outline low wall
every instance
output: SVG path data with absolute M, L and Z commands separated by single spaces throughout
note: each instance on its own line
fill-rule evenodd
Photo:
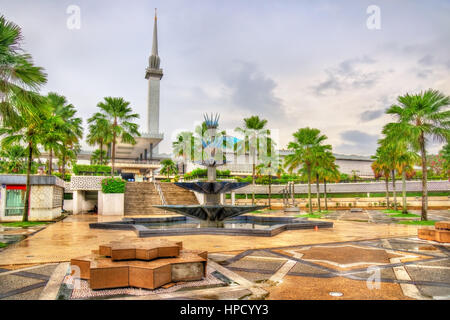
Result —
M 28 219 L 30 221 L 45 221 L 52 220 L 60 216 L 61 216 L 62 210 L 63 188 L 59 186 L 47 184 L 48 185 L 32 185 L 30 191 L 30 207 Z M 5 222 L 20 221 L 22 220 L 22 214 L 18 215 L 6 215 L 6 188 L 1 186 L 0 195 L 0 220 Z
M 346 209 L 354 207 L 371 209 L 369 208 L 380 208 L 386 206 L 386 198 L 382 197 L 374 197 L 372 198 L 328 198 L 328 208 L 333 210 L 338 209 Z M 437 209 L 450 208 L 450 197 L 444 197 L 428 197 L 428 205 L 429 209 Z M 407 207 L 410 209 L 417 209 L 421 208 L 421 197 L 407 197 Z M 250 205 L 252 201 L 250 197 L 249 199 L 235 199 L 235 205 Z M 295 199 L 296 204 L 301 208 L 306 208 L 308 203 L 308 198 L 303 199 Z M 282 208 L 283 204 L 282 199 L 271 199 L 271 205 Z M 255 203 L 258 205 L 268 205 L 268 199 L 255 199 Z M 314 209 L 319 206 L 316 198 L 312 198 L 312 205 Z M 397 204 L 401 206 L 402 204 L 402 198 L 397 196 Z M 322 209 L 324 206 L 325 202 L 322 197 L 321 202 Z M 227 199 L 227 204 L 231 204 L 231 199 Z M 393 198 L 390 196 L 390 202 L 393 203 Z M 292 203 L 290 198 L 289 204 Z
M 101 215 L 124 216 L 124 193 L 107 193 L 99 192 L 98 203 L 98 214 Z
M 327 193 L 353 193 L 358 192 L 362 193 L 381 192 L 386 192 L 385 182 L 369 182 L 367 183 L 327 183 Z M 250 194 L 253 192 L 256 194 L 268 194 L 268 185 L 248 185 L 244 187 L 234 190 L 235 193 L 240 194 Z M 440 180 L 438 181 L 428 181 L 427 185 L 428 187 L 428 191 L 450 191 L 450 181 L 446 180 Z M 414 192 L 421 191 L 422 189 L 421 181 L 407 181 L 406 186 L 407 192 Z M 307 188 L 308 188 L 307 184 L 295 184 L 295 193 L 301 194 L 305 194 L 308 192 Z M 282 189 L 286 187 L 286 185 L 271 185 L 272 194 L 281 193 Z M 396 181 L 396 190 L 401 193 L 402 185 L 401 181 Z M 316 194 L 316 184 L 311 184 L 311 192 Z M 319 184 L 319 189 L 321 193 L 325 190 L 323 184 Z M 389 189 L 392 193 L 393 188 L 392 181 L 389 184 Z

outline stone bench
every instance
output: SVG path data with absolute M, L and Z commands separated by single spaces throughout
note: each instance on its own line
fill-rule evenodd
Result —
M 435 223 L 435 229 L 418 229 L 418 238 L 425 240 L 436 241 L 442 243 L 450 243 L 450 221 L 441 221 Z
M 153 240 L 151 241 L 131 243 L 115 242 L 100 246 L 99 250 L 89 255 L 71 259 L 71 265 L 79 268 L 79 278 L 89 281 L 90 289 L 106 289 L 124 287 L 134 287 L 148 289 L 154 289 L 172 282 L 201 280 L 206 276 L 207 256 L 207 251 L 182 250 L 182 243 L 162 240 Z

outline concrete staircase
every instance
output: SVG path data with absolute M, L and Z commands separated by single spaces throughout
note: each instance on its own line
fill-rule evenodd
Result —
M 161 198 L 153 182 L 127 182 L 125 192 L 124 200 L 125 204 L 124 216 L 148 215 L 157 214 L 173 214 L 171 212 L 152 207 L 152 205 L 162 205 Z M 167 205 L 176 204 L 187 204 L 185 205 L 199 204 L 194 193 L 190 191 L 177 186 L 171 183 L 160 183 L 161 190 L 163 193 Z
M 157 208 L 152 207 L 152 205 L 161 205 L 161 200 L 159 194 L 154 186 L 153 182 L 127 182 L 126 185 L 124 199 L 124 216 L 137 215 L 161 214 L 165 214 L 165 211 Z
M 179 187 L 172 183 L 160 183 L 161 188 L 164 194 L 165 199 L 168 205 L 183 204 L 188 205 L 192 205 L 199 204 L 198 200 L 193 192 Z

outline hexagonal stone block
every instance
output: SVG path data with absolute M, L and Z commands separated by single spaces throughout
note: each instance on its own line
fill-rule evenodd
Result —
M 442 243 L 450 243 L 450 231 L 448 230 L 436 230 L 435 233 L 435 240 Z
M 153 241 L 150 243 L 146 242 L 136 243 L 132 245 L 116 242 L 110 245 L 105 245 L 100 248 L 98 253 L 72 259 L 70 265 L 79 267 L 80 271 L 80 278 L 88 280 L 90 285 L 91 289 L 101 289 L 123 287 L 129 286 L 148 289 L 154 289 L 171 282 L 200 280 L 206 275 L 207 255 L 207 251 L 202 251 L 180 250 L 180 245 L 176 245 L 175 251 L 172 243 L 164 242 L 157 242 Z M 157 258 L 161 255 L 172 255 L 177 252 L 177 257 Z M 134 253 L 139 259 L 130 260 Z M 112 255 L 116 257 L 116 261 L 112 259 Z M 106 257 L 109 254 L 111 258 Z
M 435 225 L 435 229 L 440 230 L 450 230 L 450 221 L 439 221 L 441 222 L 436 222 Z
M 143 242 L 127 243 L 116 241 L 99 246 L 99 254 L 104 256 L 111 257 L 113 261 L 138 259 L 141 260 L 150 260 L 165 257 L 177 257 L 182 247 L 182 242 L 176 242 L 160 239 L 155 239 Z

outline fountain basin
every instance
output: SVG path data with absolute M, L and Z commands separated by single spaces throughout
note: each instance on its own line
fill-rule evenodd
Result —
M 135 231 L 136 235 L 140 237 L 150 237 L 178 235 L 194 235 L 198 234 L 219 235 L 256 236 L 271 237 L 287 230 L 313 229 L 317 226 L 319 228 L 333 228 L 333 222 L 309 220 L 305 218 L 283 217 L 268 217 L 244 215 L 225 220 L 223 227 L 218 227 L 204 226 L 201 221 L 184 216 L 179 216 L 152 218 L 125 218 L 121 221 L 96 223 L 91 223 L 89 228 L 98 229 L 123 230 L 130 230 Z
M 225 181 L 217 182 L 204 182 L 198 181 L 196 182 L 179 182 L 173 183 L 176 185 L 185 189 L 190 190 L 201 193 L 208 194 L 215 194 L 228 192 L 235 189 L 241 188 L 248 185 L 250 183 L 242 182 L 229 182 Z
M 267 208 L 269 206 L 263 205 L 258 206 L 252 205 L 244 206 L 222 205 L 154 205 L 154 207 L 174 212 L 193 218 L 205 221 L 213 221 L 217 222 L 221 221 L 238 216 L 242 214 L 250 212 L 261 209 Z

